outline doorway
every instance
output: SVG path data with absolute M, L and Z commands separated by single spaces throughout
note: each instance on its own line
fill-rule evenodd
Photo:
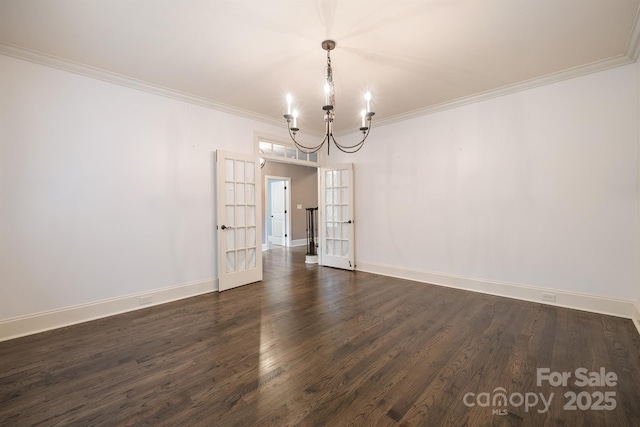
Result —
M 266 216 L 265 220 L 266 228 L 266 250 L 276 247 L 291 247 L 291 222 L 290 218 L 291 212 L 291 177 L 273 176 L 267 175 L 265 178 L 266 197 L 265 210 Z

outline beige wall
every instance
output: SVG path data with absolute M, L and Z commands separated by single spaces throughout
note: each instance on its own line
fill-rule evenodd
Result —
M 263 243 L 266 243 L 267 229 L 266 219 L 267 205 L 266 196 L 267 192 L 265 178 L 267 176 L 287 177 L 291 179 L 291 240 L 306 239 L 306 208 L 318 206 L 318 201 L 317 168 L 277 162 L 268 160 L 262 171 L 263 180 L 262 199 Z M 297 209 L 298 204 L 302 205 L 302 209 Z

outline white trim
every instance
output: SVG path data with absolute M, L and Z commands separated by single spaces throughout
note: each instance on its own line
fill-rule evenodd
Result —
M 640 302 L 635 302 L 635 303 L 632 308 L 633 313 L 632 318 L 633 321 L 635 326 L 638 331 L 639 335 L 640 333 Z
M 633 27 L 628 41 L 627 46 L 625 53 L 633 62 L 636 62 L 640 53 L 640 8 L 636 15 Z
M 126 76 L 51 55 L 0 41 L 0 54 L 56 68 L 81 75 L 162 96 L 179 100 L 276 126 L 282 126 L 282 119 L 277 119 L 183 92 L 152 84 Z M 386 125 L 485 100 L 597 72 L 633 63 L 638 57 L 640 50 L 640 25 L 637 17 L 627 47 L 626 54 L 525 81 L 420 109 L 378 120 L 376 126 Z M 352 131 L 336 132 L 336 135 L 348 134 Z M 319 164 L 324 163 L 321 157 Z
M 387 276 L 411 280 L 436 285 L 465 290 L 521 300 L 592 312 L 602 314 L 625 318 L 632 318 L 633 301 L 621 300 L 597 296 L 516 284 L 465 277 L 404 268 L 375 263 L 357 262 L 357 270 Z M 542 293 L 552 294 L 556 296 L 556 303 L 550 303 L 542 300 Z
M 92 78 L 123 86 L 205 107 L 276 126 L 283 126 L 283 120 L 277 120 L 271 117 L 198 96 L 143 81 L 124 75 L 115 73 L 59 57 L 13 45 L 5 42 L 0 42 L 0 54 L 44 65 Z
M 85 322 L 174 301 L 216 291 L 218 287 L 217 279 L 204 280 L 206 281 L 193 282 L 131 295 L 39 313 L 0 321 L 0 341 L 3 341 L 50 330 Z
M 295 240 L 291 240 L 291 242 L 290 246 L 293 247 L 306 246 L 307 244 L 307 240 L 305 239 L 297 239 Z

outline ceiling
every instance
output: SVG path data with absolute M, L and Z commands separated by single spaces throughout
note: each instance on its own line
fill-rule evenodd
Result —
M 334 39 L 338 45 L 331 55 L 336 87 L 336 130 L 356 130 L 365 90 L 373 94 L 374 124 L 423 113 L 431 108 L 520 83 L 582 67 L 609 66 L 636 61 L 638 46 L 637 16 L 640 0 L 208 0 L 0 0 L 0 53 L 31 58 L 59 58 L 88 66 L 86 70 L 100 69 L 147 84 L 169 94 L 210 102 L 212 106 L 285 125 L 282 115 L 286 112 L 285 94 L 291 93 L 300 112 L 299 128 L 316 132 L 322 127 L 323 81 L 327 56 L 320 43 L 326 39 Z

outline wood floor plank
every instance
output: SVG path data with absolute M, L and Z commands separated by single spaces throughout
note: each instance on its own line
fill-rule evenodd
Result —
M 145 426 L 343 426 L 557 426 L 640 426 L 640 337 L 629 320 L 418 283 L 361 272 L 351 272 L 304 263 L 304 250 L 270 250 L 263 255 L 264 281 L 239 288 L 201 296 L 0 343 L 0 426 Z M 566 386 L 537 385 L 537 368 L 573 373 L 582 366 L 593 372 L 603 368 L 618 375 L 616 386 L 577 386 L 573 377 Z M 497 390 L 512 396 L 534 393 L 555 397 L 547 412 L 538 412 L 538 407 L 480 405 L 479 395 L 486 392 L 492 400 Z M 588 393 L 588 399 L 603 391 L 615 392 L 615 410 L 567 410 L 565 392 Z M 471 392 L 473 406 L 467 404 Z

